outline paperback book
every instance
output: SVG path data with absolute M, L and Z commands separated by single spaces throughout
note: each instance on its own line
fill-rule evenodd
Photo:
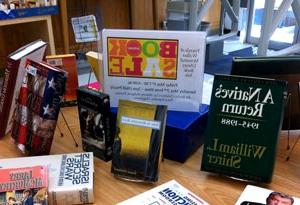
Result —
M 66 76 L 66 72 L 60 69 L 47 64 L 43 62 L 36 62 L 32 60 L 28 60 L 26 64 L 26 71 L 20 91 L 15 113 L 13 126 L 11 135 L 20 150 L 25 153 L 31 155 L 42 155 L 49 154 L 56 126 L 57 119 L 59 114 L 61 100 L 62 100 L 65 88 Z
M 255 186 L 251 185 L 247 185 L 246 187 L 235 204 L 236 205 L 281 205 L 279 204 L 286 205 L 300 205 L 300 199 L 294 196 L 292 196 L 287 193 L 279 192 L 268 189 Z
M 83 87 L 78 88 L 77 92 L 78 100 L 78 109 L 83 150 L 93 152 L 95 156 L 107 161 L 111 159 L 112 151 L 113 138 L 112 127 L 110 119 L 110 107 L 109 96 L 106 94 L 83 86 Z
M 112 165 L 111 170 L 114 175 L 118 177 L 130 180 L 139 181 L 154 182 L 158 180 L 159 170 L 159 165 L 161 160 L 162 150 L 166 119 L 167 106 L 150 104 L 143 103 L 125 100 L 120 100 L 117 117 L 115 139 L 114 138 L 113 150 Z
M 33 166 L 39 165 L 43 165 L 48 166 L 49 176 L 49 184 L 48 188 L 49 192 L 48 199 L 50 205 L 62 204 L 69 205 L 90 203 L 94 203 L 93 184 L 93 174 L 94 170 L 93 157 L 93 153 L 89 152 L 84 153 L 75 153 L 56 155 L 51 155 L 32 157 L 9 158 L 5 159 L 0 159 L 0 168 L 13 168 Z
M 7 58 L 7 64 L 4 73 L 4 77 L 1 89 L 0 100 L 0 138 L 7 134 L 11 130 L 13 122 L 13 114 L 15 110 L 20 88 L 22 84 L 23 79 L 26 72 L 25 68 L 25 64 L 27 59 L 32 59 L 36 61 L 40 61 L 43 59 L 47 44 L 41 40 L 37 40 L 22 47 L 16 51 L 10 54 Z
M 32 166 L 32 167 L 0 169 L 0 204 L 8 205 L 25 204 L 23 205 L 44 204 L 48 204 L 48 166 Z
M 71 106 L 76 104 L 77 102 L 76 90 L 78 87 L 78 80 L 77 65 L 76 58 L 75 54 L 67 54 L 63 55 L 60 55 L 46 56 L 46 59 L 47 63 L 51 65 L 59 68 L 66 71 L 68 74 L 68 78 L 67 76 L 65 95 L 64 93 L 63 99 L 62 106 Z
M 174 180 L 172 180 L 168 182 L 154 188 L 136 196 L 124 201 L 117 204 L 118 205 L 131 205 L 135 204 L 142 205 L 172 205 L 176 204 L 193 205 L 208 205 L 208 203 L 203 200 L 187 189 Z
M 255 78 L 235 76 L 216 75 L 214 79 L 208 122 L 207 132 L 205 137 L 201 168 L 202 170 L 221 174 L 237 178 L 261 182 L 271 182 L 274 168 L 278 138 L 282 123 L 283 115 L 283 110 L 287 94 L 287 82 L 261 78 Z

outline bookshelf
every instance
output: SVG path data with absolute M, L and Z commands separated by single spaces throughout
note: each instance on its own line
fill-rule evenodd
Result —
M 1 69 L 5 65 L 6 61 L 6 56 L 10 53 L 16 50 L 22 46 L 37 39 L 41 39 L 49 43 L 47 53 L 53 55 L 56 53 L 55 48 L 54 38 L 52 24 L 51 15 L 46 15 L 42 16 L 35 16 L 23 18 L 19 18 L 3 20 L 0 20 L 0 39 L 6 39 L 1 41 L 0 48 L 0 63 Z
M 210 204 L 232 205 L 236 202 L 239 196 L 248 183 L 221 176 L 215 175 L 200 171 L 200 166 L 202 151 L 202 146 L 198 151 L 191 156 L 184 164 L 169 160 L 165 160 L 161 163 L 160 172 L 160 177 L 158 182 L 153 184 L 136 183 L 128 181 L 120 180 L 112 176 L 110 172 L 111 162 L 106 162 L 94 157 L 94 185 L 95 205 L 107 205 L 114 204 L 143 192 L 172 179 L 176 180 L 181 184 L 205 200 Z M 287 141 L 287 132 L 282 132 L 280 136 L 275 169 L 272 183 L 268 184 L 254 184 L 262 187 L 290 194 L 300 198 L 299 181 L 300 183 L 300 143 L 297 143 L 289 161 L 285 161 Z M 67 121 L 80 147 L 76 148 L 61 116 L 59 117 L 58 124 L 63 131 L 65 136 L 61 137 L 57 129 L 51 151 L 52 154 L 56 154 L 76 152 L 81 152 L 81 146 L 80 133 L 77 106 L 63 108 L 62 111 L 66 117 Z M 21 156 L 20 152 L 16 149 L 9 135 L 0 140 L 0 158 L 15 157 Z M 296 141 L 299 131 L 292 131 L 290 142 L 291 146 Z

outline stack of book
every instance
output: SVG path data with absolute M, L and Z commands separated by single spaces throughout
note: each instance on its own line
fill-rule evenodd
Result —
M 49 194 L 48 198 L 50 205 L 59 204 L 63 201 L 66 205 L 77 204 L 94 203 L 93 184 L 93 178 L 94 168 L 93 157 L 93 153 L 89 152 L 84 153 L 77 153 L 32 157 L 0 159 L 0 174 L 3 169 L 12 169 L 26 167 L 40 166 L 42 165 L 48 167 L 49 177 L 49 183 L 48 188 Z M 1 175 L 0 179 L 2 179 L 2 173 Z M 28 176 L 31 176 L 29 172 Z

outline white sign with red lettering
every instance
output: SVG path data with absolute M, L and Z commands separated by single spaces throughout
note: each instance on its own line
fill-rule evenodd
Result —
M 111 106 L 118 107 L 118 99 L 125 99 L 167 105 L 169 110 L 186 111 L 198 111 L 201 103 L 205 53 L 205 44 L 206 32 L 176 31 L 123 30 L 104 29 L 102 33 L 103 45 L 104 92 L 110 95 Z

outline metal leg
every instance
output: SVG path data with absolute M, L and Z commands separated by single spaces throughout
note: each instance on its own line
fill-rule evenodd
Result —
M 69 131 L 74 142 L 76 147 L 78 147 L 78 143 L 77 143 L 73 134 L 68 124 L 68 122 L 67 122 L 65 117 L 62 111 L 60 109 L 61 116 L 62 116 L 65 123 Z

